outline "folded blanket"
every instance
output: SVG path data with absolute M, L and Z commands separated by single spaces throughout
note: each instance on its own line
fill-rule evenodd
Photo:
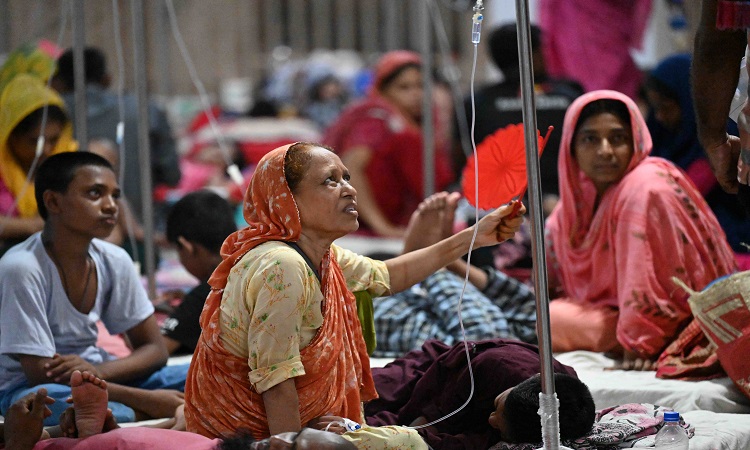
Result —
M 626 448 L 653 448 L 655 435 L 662 426 L 664 412 L 672 411 L 671 408 L 645 403 L 631 403 L 603 409 L 597 412 L 595 422 L 590 432 L 585 436 L 573 441 L 566 441 L 562 444 L 573 449 L 586 450 L 612 450 Z M 539 448 L 542 444 L 520 444 L 500 442 L 491 448 L 491 450 L 531 450 Z M 680 423 L 686 430 L 690 438 L 694 435 L 694 428 L 685 422 L 681 416 Z

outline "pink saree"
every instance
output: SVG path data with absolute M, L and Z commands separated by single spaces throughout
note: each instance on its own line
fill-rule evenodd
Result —
M 561 199 L 547 222 L 547 261 L 551 288 L 557 289 L 557 298 L 550 307 L 553 347 L 556 339 L 572 348 L 585 348 L 593 351 L 628 350 L 645 358 L 656 359 L 693 319 L 687 300 L 688 295 L 671 280 L 676 276 L 694 290 L 701 290 L 712 280 L 735 271 L 735 262 L 723 231 L 700 193 L 686 175 L 672 163 L 649 155 L 652 144 L 645 122 L 634 102 L 623 94 L 613 91 L 596 91 L 581 96 L 569 107 L 565 120 L 558 164 Z M 581 111 L 588 104 L 599 99 L 612 99 L 622 101 L 630 110 L 634 152 L 626 173 L 620 182 L 605 191 L 595 211 L 596 190 L 589 178 L 579 169 L 571 150 L 573 136 Z M 688 359 L 691 349 L 702 347 L 693 339 L 682 339 L 686 346 L 669 350 Z

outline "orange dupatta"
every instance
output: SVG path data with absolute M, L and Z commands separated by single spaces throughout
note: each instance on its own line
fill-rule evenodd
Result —
M 230 235 L 222 246 L 222 261 L 209 280 L 212 289 L 206 301 L 201 317 L 202 332 L 192 360 L 185 388 L 185 414 L 188 430 L 210 437 L 224 437 L 234 434 L 240 428 L 248 430 L 257 439 L 268 437 L 269 433 L 262 396 L 254 390 L 248 379 L 249 368 L 247 359 L 228 352 L 222 344 L 219 320 L 222 295 L 231 269 L 248 251 L 267 241 L 296 241 L 302 231 L 297 207 L 284 175 L 284 158 L 291 144 L 271 151 L 259 162 L 245 197 L 244 214 L 249 226 Z M 357 315 L 356 303 L 353 294 L 349 292 L 341 269 L 330 250 L 323 260 L 321 275 L 325 306 L 323 324 L 310 344 L 299 352 L 306 374 L 295 378 L 299 400 L 301 421 L 305 424 L 314 418 L 324 415 L 336 415 L 362 422 L 361 401 L 377 397 L 370 370 L 366 347 Z

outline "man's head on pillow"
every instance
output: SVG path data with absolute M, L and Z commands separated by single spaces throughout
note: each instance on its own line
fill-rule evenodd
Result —
M 495 400 L 495 410 L 488 419 L 490 425 L 500 431 L 503 442 L 534 443 L 542 442 L 541 423 L 539 413 L 539 395 L 542 390 L 542 380 L 538 374 L 499 394 Z M 589 390 L 587 386 L 577 378 L 564 374 L 554 374 L 555 392 L 559 401 L 559 426 L 561 438 L 566 441 L 578 438 L 589 432 L 594 422 L 595 414 L 595 405 Z

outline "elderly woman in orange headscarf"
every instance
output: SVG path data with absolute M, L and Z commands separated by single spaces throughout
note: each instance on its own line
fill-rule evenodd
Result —
M 273 150 L 260 161 L 245 197 L 244 214 L 249 226 L 231 235 L 222 246 L 223 261 L 208 281 L 212 288 L 201 316 L 202 333 L 191 364 L 185 391 L 185 412 L 188 430 L 212 437 L 228 435 L 243 426 L 257 438 L 288 431 L 297 431 L 321 416 L 339 416 L 362 423 L 361 402 L 377 397 L 369 366 L 369 360 L 352 291 L 366 290 L 376 296 L 405 289 L 467 252 L 475 227 L 468 228 L 436 244 L 383 262 L 364 257 L 334 245 L 333 241 L 358 229 L 358 198 L 347 169 L 336 154 L 319 144 L 298 143 Z M 501 207 L 476 224 L 476 247 L 494 245 L 515 235 L 522 218 L 510 216 L 512 207 Z
M 0 96 L 0 255 L 12 244 L 19 242 L 42 228 L 43 222 L 38 214 L 34 193 L 34 171 L 44 159 L 54 153 L 76 150 L 77 146 L 72 139 L 72 127 L 65 110 L 63 100 L 38 77 L 30 74 L 18 74 L 5 84 Z M 41 135 L 45 138 L 42 146 L 38 148 L 38 139 Z
M 374 81 L 367 98 L 347 108 L 325 133 L 323 142 L 335 149 L 351 172 L 354 184 L 358 192 L 363 229 L 380 236 L 393 237 L 403 237 L 405 225 L 423 197 L 422 107 L 423 97 L 422 81 L 423 73 L 420 56 L 416 53 L 408 51 L 393 51 L 385 54 L 375 66 Z M 453 180 L 449 159 L 448 141 L 443 133 L 435 132 L 435 165 L 434 184 L 437 190 L 444 190 Z M 439 128 L 440 122 L 436 116 L 435 129 Z

